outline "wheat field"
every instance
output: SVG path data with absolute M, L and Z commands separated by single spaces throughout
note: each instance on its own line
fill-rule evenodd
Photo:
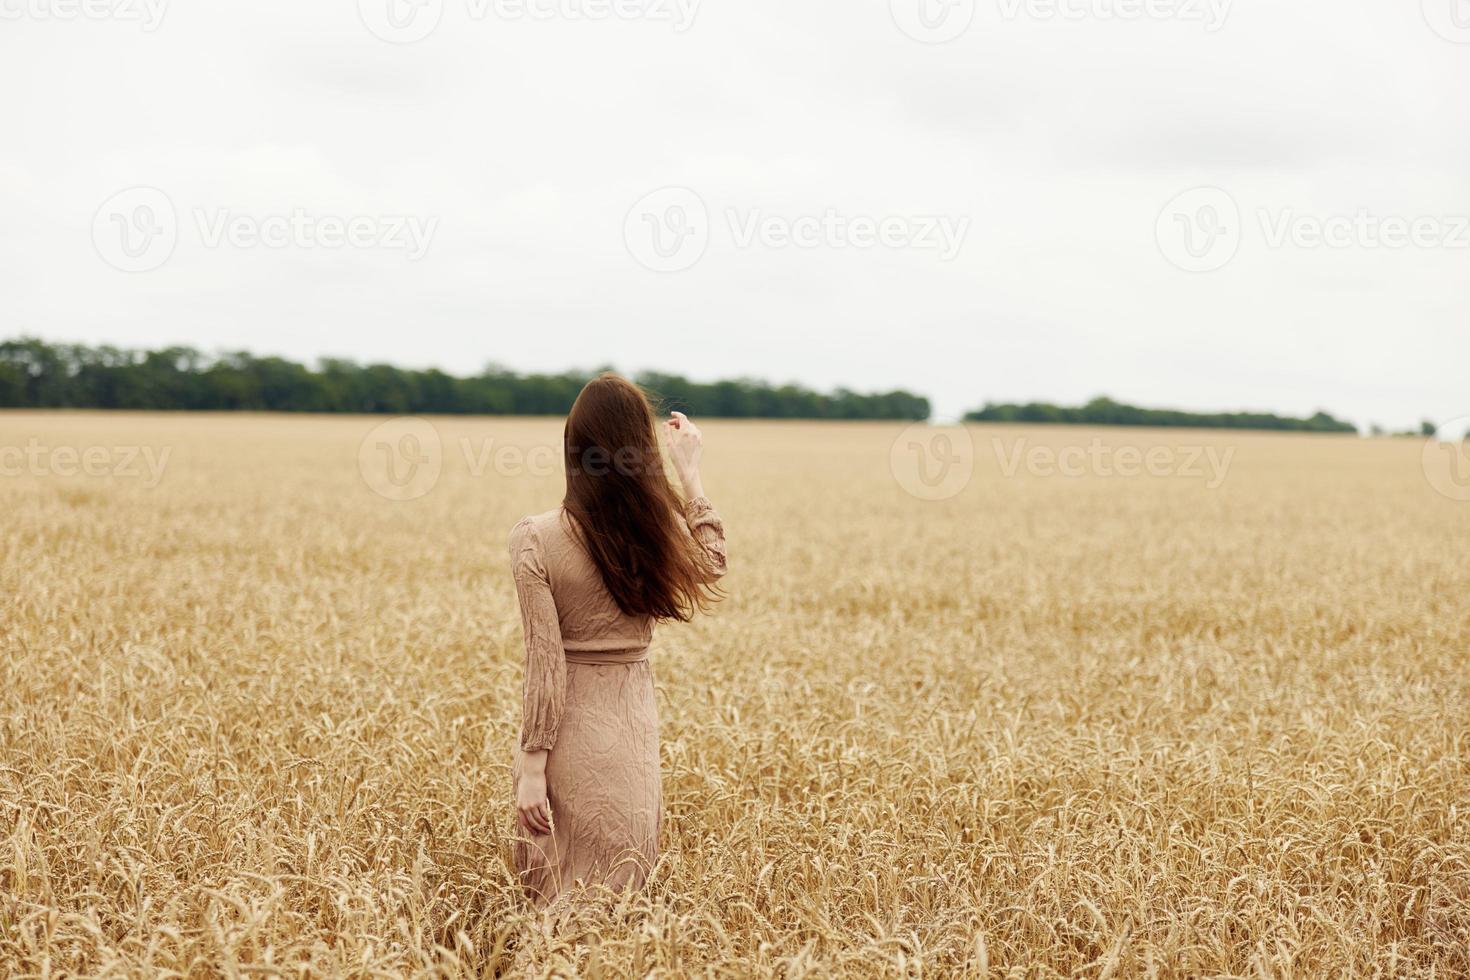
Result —
M 971 427 L 973 476 L 946 500 L 922 499 L 895 425 L 708 422 L 706 484 L 730 534 L 729 597 L 709 619 L 661 629 L 656 640 L 666 811 L 661 862 L 645 892 L 552 921 L 528 912 L 509 867 L 509 762 L 519 718 L 521 639 L 504 549 L 511 523 L 558 502 L 561 477 L 539 461 L 559 443 L 557 420 L 433 419 L 438 479 L 407 501 L 374 490 L 372 418 L 5 413 L 0 416 L 4 524 L 0 678 L 0 972 L 7 976 L 1371 977 L 1470 976 L 1470 505 L 1436 493 L 1424 476 L 1418 442 L 1270 434 Z M 1069 476 L 1041 464 L 1065 447 L 1162 453 L 1174 470 L 1131 477 L 1092 462 Z M 1184 465 L 1189 456 L 1230 461 L 1219 480 Z

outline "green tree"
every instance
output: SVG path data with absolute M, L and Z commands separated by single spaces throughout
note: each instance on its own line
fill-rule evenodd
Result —
M 361 365 L 344 359 L 322 359 L 314 370 L 281 357 L 258 357 L 242 350 L 225 352 L 211 358 L 187 346 L 142 352 L 108 346 L 52 345 L 29 337 L 0 343 L 0 405 L 7 407 L 281 411 L 546 415 L 566 413 L 593 371 L 519 375 L 492 364 L 474 377 L 457 377 L 436 369 L 408 370 L 385 364 Z M 747 417 L 922 420 L 930 415 L 928 400 L 904 391 L 868 394 L 842 389 L 827 395 L 795 385 L 772 386 L 759 380 L 739 379 L 701 383 L 663 372 L 638 376 L 670 408 L 710 417 Z

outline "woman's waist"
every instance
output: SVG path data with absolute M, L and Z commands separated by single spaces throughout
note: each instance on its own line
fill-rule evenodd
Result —
M 637 663 L 648 660 L 648 642 L 630 638 L 620 639 L 606 639 L 579 641 L 570 640 L 564 641 L 563 646 L 566 661 L 570 664 L 597 665 L 613 665 Z

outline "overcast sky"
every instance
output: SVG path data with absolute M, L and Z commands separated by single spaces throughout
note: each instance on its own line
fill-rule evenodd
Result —
M 923 392 L 946 417 L 991 400 L 1080 401 L 1101 393 L 1150 406 L 1330 412 L 1395 427 L 1470 415 L 1470 2 L 1461 0 L 1060 0 L 195 0 L 0 0 L 0 249 L 6 334 L 140 346 L 180 343 L 313 359 L 325 354 L 474 373 L 490 361 L 525 371 L 600 366 Z

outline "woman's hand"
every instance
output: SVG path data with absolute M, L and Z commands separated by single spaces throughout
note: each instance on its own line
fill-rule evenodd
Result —
M 520 772 L 516 784 L 516 798 L 517 820 L 520 828 L 532 834 L 547 835 L 552 832 L 551 816 L 545 771 L 547 751 L 529 752 L 522 751 Z
M 699 470 L 702 453 L 702 433 L 682 412 L 671 412 L 671 418 L 663 426 L 667 447 L 675 470 L 683 486 L 687 498 L 704 497 Z

